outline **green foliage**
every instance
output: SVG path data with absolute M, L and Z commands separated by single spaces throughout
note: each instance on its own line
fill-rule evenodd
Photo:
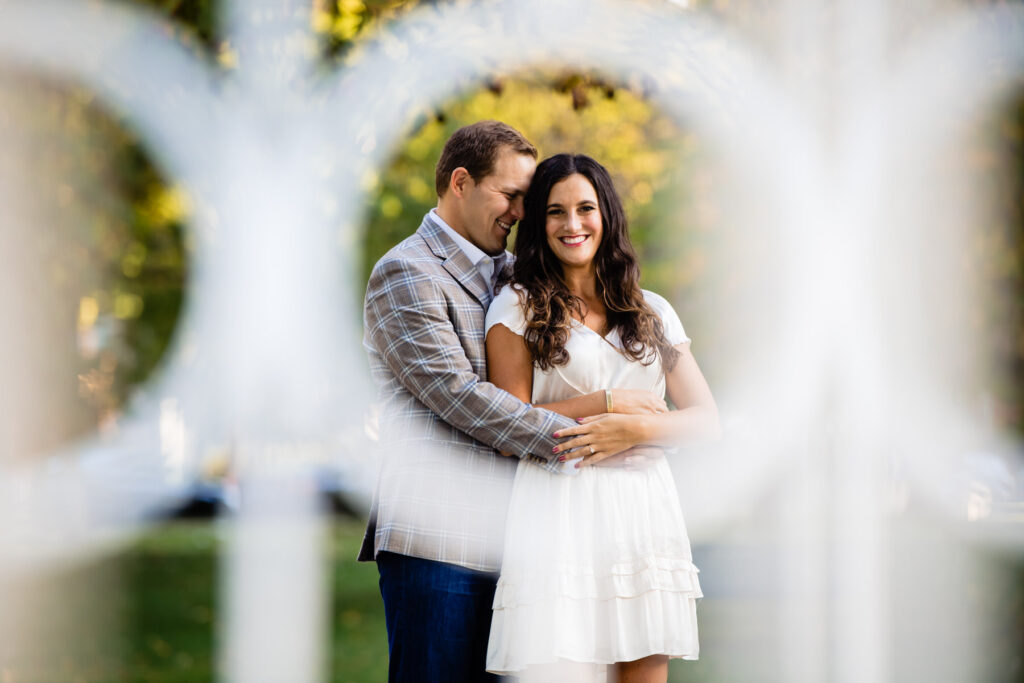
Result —
M 548 75 L 536 73 L 495 81 L 442 106 L 439 113 L 423 121 L 407 139 L 400 144 L 389 166 L 380 175 L 365 179 L 369 197 L 366 242 L 360 284 L 365 282 L 371 267 L 387 249 L 416 230 L 426 212 L 435 205 L 434 166 L 447 139 L 457 128 L 481 119 L 498 118 L 523 132 L 538 148 L 542 158 L 560 152 L 586 153 L 604 164 L 613 175 L 630 217 L 632 234 L 642 253 L 657 223 L 667 218 L 662 212 L 677 205 L 659 195 L 672 189 L 682 138 L 672 121 L 631 89 L 612 87 L 594 78 L 571 74 Z M 678 219 L 674 221 L 677 230 L 683 229 Z
M 381 28 L 421 4 L 421 0 L 314 0 L 313 27 L 322 36 L 325 56 L 329 61 L 338 62 L 342 60 L 357 40 L 365 36 L 374 34 Z M 433 0 L 425 0 L 429 4 Z
M 131 392 L 151 374 L 169 345 L 182 307 L 187 269 L 187 252 L 184 240 L 184 225 L 188 215 L 188 200 L 158 172 L 145 150 L 132 133 L 98 107 L 88 94 L 76 91 L 59 97 L 67 119 L 80 120 L 88 130 L 82 134 L 83 145 L 70 147 L 64 154 L 72 189 L 81 177 L 100 185 L 87 192 L 69 192 L 68 209 L 79 214 L 77 220 L 51 227 L 61 235 L 61 248 L 54 252 L 57 262 L 78 259 L 63 267 L 65 295 L 78 301 L 79 350 L 82 354 L 81 395 L 102 420 L 115 414 Z M 90 216 L 86 229 L 68 235 L 66 226 L 81 224 L 83 216 Z M 95 275 L 84 279 L 80 274 L 90 271 Z
M 181 307 L 186 271 L 186 251 L 182 236 L 188 203 L 157 171 L 134 134 L 101 107 L 89 91 L 11 74 L 2 83 L 12 89 L 0 93 L 0 125 L 11 125 L 31 154 L 23 153 L 19 181 L 29 192 L 19 223 L 10 225 L 7 236 L 18 241 L 19 253 L 26 263 L 36 264 L 25 274 L 36 310 L 24 314 L 27 338 L 46 350 L 27 355 L 42 395 L 48 395 L 50 405 L 40 409 L 75 416 L 32 442 L 18 443 L 19 451 L 47 450 L 115 416 L 131 390 L 147 377 L 165 352 Z
M 175 25 L 179 27 L 181 36 L 194 36 L 200 43 L 208 48 L 216 44 L 218 28 L 217 21 L 217 3 L 212 0 L 116 0 L 123 3 L 149 7 L 160 14 L 173 20 Z
M 967 258 L 968 266 L 983 302 L 972 311 L 971 332 L 983 341 L 983 347 L 975 351 L 983 360 L 984 377 L 978 390 L 987 395 L 996 425 L 1013 429 L 1019 434 L 1024 434 L 1024 95 L 1003 110 L 989 116 L 982 127 L 982 135 L 972 141 L 972 148 L 967 151 L 966 171 L 988 187 L 994 206 L 984 221 L 969 237 Z
M 445 139 L 459 126 L 483 118 L 499 118 L 522 130 L 540 149 L 542 156 L 566 150 L 590 154 L 609 167 L 625 200 L 635 242 L 642 259 L 645 286 L 663 293 L 677 305 L 684 320 L 709 333 L 702 317 L 712 314 L 703 295 L 710 278 L 711 246 L 723 233 L 717 219 L 714 166 L 693 134 L 679 127 L 650 103 L 641 85 L 610 82 L 599 74 L 553 69 L 515 74 L 495 73 L 487 83 L 469 84 L 463 94 L 423 115 L 408 136 L 396 142 L 391 164 L 363 180 L 367 196 L 364 246 L 354 284 L 360 292 L 372 264 L 389 248 L 413 231 L 434 203 L 433 167 Z M 88 93 L 76 91 L 48 99 L 49 125 L 63 126 L 67 136 L 79 135 L 83 143 L 46 160 L 66 176 L 84 175 L 101 188 L 77 191 L 73 182 L 56 190 L 59 201 L 84 206 L 90 221 L 74 235 L 45 233 L 51 280 L 75 302 L 79 337 L 94 329 L 102 347 L 83 358 L 79 373 L 82 393 L 99 418 L 117 413 L 132 390 L 144 382 L 165 353 L 182 306 L 188 259 L 182 228 L 188 220 L 188 203 L 169 179 L 161 177 L 134 136 L 101 111 Z M 1009 174 L 993 165 L 970 172 L 990 174 L 1003 212 L 979 230 L 969 254 L 978 281 L 990 298 L 971 324 L 986 338 L 985 357 L 991 360 L 983 391 L 995 397 L 1006 422 L 1023 429 L 1024 340 L 1024 252 L 1024 142 L 1024 99 L 991 120 L 992 147 L 1006 151 L 1015 166 Z M 341 65 L 360 41 L 427 0 L 316 0 L 311 22 L 321 36 L 326 67 Z M 199 51 L 230 64 L 230 49 L 218 34 L 216 6 L 209 0 L 120 0 L 145 5 L 173 19 L 183 40 L 199 43 Z M 747 244 L 716 244 L 716 253 L 745 250 Z M 713 12 L 726 12 L 725 2 L 698 3 Z M 701 335 L 706 348 L 722 348 L 722 341 Z M 89 269 L 102 273 L 100 277 L 82 275 Z

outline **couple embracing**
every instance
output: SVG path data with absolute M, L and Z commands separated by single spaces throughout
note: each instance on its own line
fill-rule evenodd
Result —
M 719 432 L 717 410 L 678 316 L 664 298 L 639 288 L 639 266 L 628 236 L 626 215 L 607 170 L 588 156 L 560 154 L 536 164 L 537 149 L 517 131 L 500 122 L 484 121 L 457 130 L 447 142 L 436 168 L 437 203 L 414 234 L 389 251 L 373 268 L 365 299 L 365 344 L 382 403 L 380 422 L 381 471 L 360 559 L 377 561 L 388 632 L 390 681 L 487 681 L 512 673 L 539 680 L 575 680 L 666 681 L 669 657 L 698 658 L 696 600 L 701 594 L 679 503 L 663 448 Z M 514 258 L 505 251 L 508 235 L 518 221 Z

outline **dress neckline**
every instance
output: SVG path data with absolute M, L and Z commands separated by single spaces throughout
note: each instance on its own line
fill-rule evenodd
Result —
M 581 321 L 574 318 L 571 318 L 572 323 L 575 328 L 583 330 L 597 337 L 606 343 L 618 352 L 621 353 L 622 351 L 621 347 L 610 339 L 614 334 L 615 341 L 620 341 L 617 329 L 614 328 L 605 335 L 601 335 L 600 333 L 586 325 Z

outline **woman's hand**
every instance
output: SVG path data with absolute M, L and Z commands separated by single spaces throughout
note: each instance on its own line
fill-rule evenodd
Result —
M 664 413 L 669 410 L 664 398 L 646 390 L 624 389 L 611 389 L 612 399 L 612 412 L 616 414 L 651 414 Z
M 555 447 L 555 451 L 561 462 L 583 455 L 583 460 L 576 464 L 577 468 L 593 465 L 632 447 L 645 442 L 647 430 L 646 425 L 647 418 L 642 415 L 625 415 L 606 413 L 599 415 L 578 419 L 579 425 L 561 430 L 553 435 L 557 438 L 573 437 Z

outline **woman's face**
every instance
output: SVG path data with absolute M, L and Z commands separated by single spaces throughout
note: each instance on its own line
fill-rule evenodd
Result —
M 596 190 L 587 178 L 580 174 L 573 174 L 553 185 L 549 195 L 546 210 L 546 233 L 549 247 L 565 268 L 585 268 L 591 266 L 601 241 L 603 232 L 601 215 Z

